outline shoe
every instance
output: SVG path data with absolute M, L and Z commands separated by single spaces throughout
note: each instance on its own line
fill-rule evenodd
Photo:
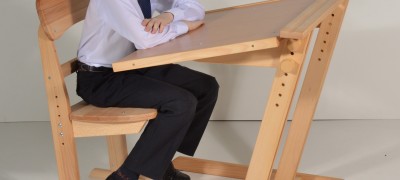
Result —
M 136 180 L 139 178 L 131 179 L 133 178 L 129 178 L 127 177 L 118 170 L 116 171 L 115 171 L 106 178 L 106 180 Z
M 164 175 L 163 180 L 190 180 L 190 176 L 181 172 L 180 171 L 175 169 L 172 163 L 171 163 L 166 172 Z

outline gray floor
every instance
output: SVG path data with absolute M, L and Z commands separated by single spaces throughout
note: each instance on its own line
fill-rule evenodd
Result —
M 299 170 L 300 172 L 330 176 L 345 178 L 347 180 L 393 180 L 400 179 L 400 139 L 400 120 L 334 120 L 330 121 L 315 121 L 312 128 Z M 28 123 L 0 123 L 0 180 L 48 180 L 57 179 L 56 167 L 50 132 L 49 122 L 30 122 Z M 245 164 L 248 164 L 250 159 L 256 136 L 258 131 L 259 121 L 215 121 L 210 124 L 195 157 Z M 94 167 L 107 167 L 107 157 L 106 146 L 104 138 L 80 138 L 77 142 L 80 167 L 82 179 L 86 179 L 90 170 Z M 225 178 L 195 174 L 191 174 L 193 180 L 221 180 Z M 135 143 L 138 135 L 128 136 L 128 142 L 130 149 Z

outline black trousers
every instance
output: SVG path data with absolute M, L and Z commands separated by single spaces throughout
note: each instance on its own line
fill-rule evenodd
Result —
M 110 72 L 84 72 L 78 71 L 77 82 L 77 93 L 85 102 L 101 107 L 132 107 L 155 108 L 159 111 L 157 117 L 149 122 L 137 143 L 125 161 L 124 166 L 133 171 L 154 179 L 161 179 L 170 163 L 176 151 L 180 152 L 187 155 L 193 156 L 198 146 L 202 136 L 205 130 L 217 100 L 219 86 L 215 78 L 211 76 L 188 68 L 177 64 L 164 65 L 116 73 Z

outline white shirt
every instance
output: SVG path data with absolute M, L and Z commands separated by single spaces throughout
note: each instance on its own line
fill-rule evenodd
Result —
M 78 53 L 78 59 L 82 62 L 92 66 L 100 66 L 111 67 L 112 63 L 128 55 L 137 49 L 143 49 L 150 48 L 169 41 L 179 36 L 188 32 L 188 26 L 180 20 L 194 21 L 203 19 L 205 12 L 203 6 L 195 0 L 151 0 L 152 12 L 156 11 L 160 12 L 170 12 L 174 15 L 174 19 L 172 23 L 165 27 L 164 32 L 153 34 L 146 32 L 141 24 L 144 18 L 143 14 L 137 0 L 91 0 L 88 9 L 85 20 L 83 32 Z

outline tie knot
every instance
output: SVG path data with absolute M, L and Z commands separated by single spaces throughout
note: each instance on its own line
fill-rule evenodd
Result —
M 150 0 L 138 0 L 139 5 L 141 8 L 143 14 L 146 19 L 150 19 L 152 14 L 151 11 L 151 5 Z

